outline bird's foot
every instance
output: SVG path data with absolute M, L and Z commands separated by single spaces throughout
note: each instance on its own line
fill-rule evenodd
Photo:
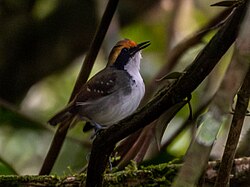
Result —
M 103 130 L 107 129 L 109 127 L 105 126 L 102 126 L 97 123 L 91 123 L 94 127 L 95 132 L 91 137 L 91 139 L 94 139 L 96 136 L 97 135 Z

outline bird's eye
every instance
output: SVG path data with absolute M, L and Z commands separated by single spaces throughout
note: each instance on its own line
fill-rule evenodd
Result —
M 128 48 L 124 48 L 123 47 L 122 52 L 128 52 L 130 50 Z

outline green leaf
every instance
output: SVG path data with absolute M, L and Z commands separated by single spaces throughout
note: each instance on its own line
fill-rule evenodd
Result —
M 217 136 L 219 130 L 222 125 L 225 121 L 225 117 L 221 116 L 222 117 L 218 120 L 215 116 L 217 116 L 212 112 L 210 111 L 199 117 L 201 118 L 197 120 L 197 126 L 199 127 L 197 131 L 196 140 L 196 141 L 205 146 L 211 146 L 214 142 Z
M 13 169 L 15 168 L 13 168 L 8 164 L 6 163 L 8 162 L 4 162 L 0 161 L 0 175 L 17 175 L 17 172 Z

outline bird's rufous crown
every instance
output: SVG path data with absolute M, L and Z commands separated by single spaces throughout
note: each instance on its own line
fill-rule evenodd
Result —
M 122 40 L 118 42 L 117 43 L 113 48 L 111 52 L 110 53 L 108 63 L 108 65 L 110 65 L 114 64 L 122 49 L 125 48 L 132 48 L 137 46 L 137 43 L 133 41 L 128 39 L 123 39 L 125 40 Z

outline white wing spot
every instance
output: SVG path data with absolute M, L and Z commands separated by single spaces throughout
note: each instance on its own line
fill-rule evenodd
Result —
M 91 90 L 88 86 L 87 88 L 87 91 L 90 92 L 91 92 Z
M 110 83 L 113 83 L 113 80 L 109 80 Z
M 108 81 L 106 84 L 107 85 L 109 85 Z
M 102 81 L 99 83 L 104 84 L 104 82 Z
M 101 90 L 101 93 L 103 93 L 105 92 Z
M 87 103 L 83 102 L 76 102 L 77 107 L 78 106 L 85 105 Z
M 94 89 L 94 92 L 96 92 L 96 89 Z
M 100 93 L 100 90 L 97 90 L 97 93 Z

